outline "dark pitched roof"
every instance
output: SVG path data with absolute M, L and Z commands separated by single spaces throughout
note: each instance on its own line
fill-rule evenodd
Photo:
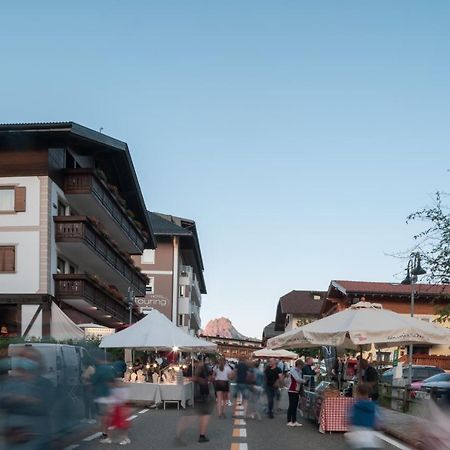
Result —
M 118 174 L 118 179 L 121 183 L 121 194 L 125 196 L 128 204 L 149 234 L 148 246 L 154 248 L 156 243 L 150 221 L 147 215 L 147 210 L 129 150 L 128 146 L 125 142 L 118 140 L 100 132 L 96 131 L 73 122 L 24 123 L 6 124 L 0 124 L 0 146 L 4 145 L 10 148 L 20 148 L 29 147 L 36 143 L 45 144 L 49 146 L 70 145 L 87 155 L 101 154 L 106 155 L 108 161 Z
M 263 340 L 270 339 L 268 338 L 274 337 L 282 333 L 282 331 L 276 331 L 275 328 L 276 323 L 277 322 L 273 321 L 272 322 L 265 327 L 264 326 L 263 333 Z
M 294 290 L 280 298 L 281 310 L 283 314 L 294 314 L 299 315 L 303 314 L 308 315 L 315 315 L 319 314 L 327 292 L 303 291 Z M 315 297 L 321 297 L 318 299 Z
M 149 216 L 153 229 L 155 236 L 193 236 L 193 232 L 188 229 L 183 228 L 172 221 L 173 216 L 164 215 L 159 213 L 149 212 Z
M 294 290 L 280 298 L 277 308 L 275 330 L 279 331 L 284 330 L 286 315 L 291 314 L 302 316 L 319 317 L 326 297 L 326 292 L 318 291 L 300 291 Z

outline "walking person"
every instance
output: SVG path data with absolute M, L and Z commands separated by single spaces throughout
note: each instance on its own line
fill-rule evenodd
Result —
M 228 396 L 230 383 L 229 378 L 231 376 L 232 370 L 230 366 L 227 363 L 224 357 L 220 357 L 218 364 L 213 370 L 214 387 L 216 393 L 217 411 L 219 418 L 226 418 L 225 411 L 226 401 Z
M 298 359 L 293 367 L 289 370 L 290 381 L 288 389 L 289 405 L 287 413 L 287 426 L 294 427 L 299 427 L 303 425 L 297 421 L 297 411 L 300 395 L 301 390 L 303 386 L 304 381 L 302 377 L 302 371 L 304 364 L 302 360 Z
M 266 392 L 268 403 L 268 417 L 274 419 L 273 407 L 274 409 L 274 400 L 276 391 L 279 387 L 282 378 L 282 374 L 281 370 L 277 365 L 276 358 L 269 358 L 269 364 L 264 371 L 266 382 Z
M 369 396 L 371 392 L 371 386 L 366 383 L 358 383 L 356 390 L 356 401 L 353 406 L 350 415 L 351 430 L 345 434 L 346 439 L 352 449 L 359 449 L 357 450 L 369 449 L 373 450 L 383 447 L 380 441 L 375 434 L 375 430 L 378 426 L 377 419 L 378 415 L 376 402 L 370 400 Z
M 243 408 L 245 418 L 247 415 L 248 402 L 249 392 L 248 388 L 249 374 L 249 367 L 246 361 L 242 358 L 241 358 L 235 368 L 233 376 L 235 380 L 236 384 L 235 389 L 233 393 L 234 399 L 234 411 L 233 415 L 237 418 L 237 407 L 241 400 Z
M 211 414 L 214 407 L 213 398 L 210 392 L 209 385 L 210 371 L 203 361 L 200 361 L 194 368 L 194 372 L 192 378 L 194 385 L 195 398 L 194 399 L 194 414 L 198 415 L 199 433 L 198 443 L 205 443 L 209 442 L 209 438 L 207 438 L 206 434 Z M 192 416 L 191 411 L 187 410 L 178 423 L 175 441 L 178 446 L 185 446 L 186 444 L 182 438 L 183 433 L 187 427 L 187 423 Z

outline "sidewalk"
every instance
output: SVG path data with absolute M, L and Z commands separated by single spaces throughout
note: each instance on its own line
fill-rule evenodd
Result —
M 417 426 L 424 422 L 424 419 L 413 415 L 392 410 L 384 407 L 380 407 L 381 416 L 383 423 L 382 427 L 384 432 L 406 443 L 406 444 L 414 447 L 419 440 L 422 426 Z

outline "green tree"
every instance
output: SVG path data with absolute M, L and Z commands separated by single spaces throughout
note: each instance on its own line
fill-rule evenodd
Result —
M 411 214 L 407 218 L 407 222 L 420 220 L 426 223 L 425 230 L 413 236 L 417 243 L 417 247 L 426 268 L 428 281 L 438 284 L 450 284 L 450 211 L 447 205 L 443 203 L 443 198 L 448 197 L 448 194 L 437 192 L 434 199 L 434 204 Z M 450 319 L 450 303 L 438 311 L 440 316 L 438 322 L 444 322 Z

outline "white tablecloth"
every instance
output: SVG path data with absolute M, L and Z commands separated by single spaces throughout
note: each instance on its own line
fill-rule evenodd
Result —
M 135 383 L 127 383 L 127 387 L 129 388 L 129 401 L 151 401 L 159 404 L 162 401 L 180 401 L 181 407 L 186 408 L 186 402 L 190 400 L 190 405 L 193 405 L 193 389 L 192 382 L 187 381 L 182 384 L 173 384 Z

